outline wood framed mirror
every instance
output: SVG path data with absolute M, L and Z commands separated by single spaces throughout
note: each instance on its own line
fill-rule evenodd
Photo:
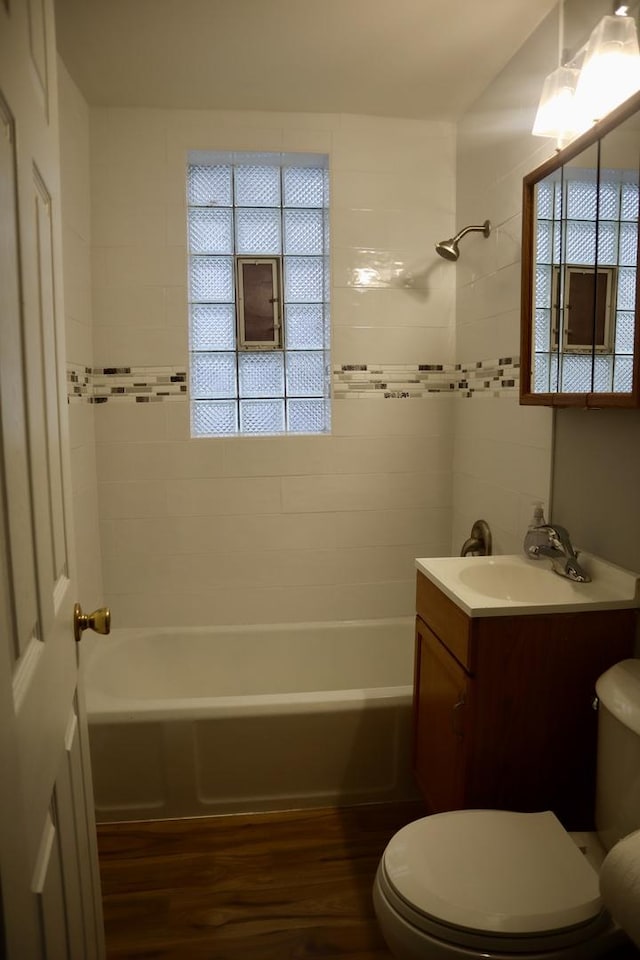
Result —
M 640 316 L 638 222 L 640 186 L 640 93 L 636 94 L 598 123 L 523 179 L 523 212 L 520 403 L 559 406 L 640 407 Z

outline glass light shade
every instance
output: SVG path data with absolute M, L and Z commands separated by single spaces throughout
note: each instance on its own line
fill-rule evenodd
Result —
M 602 118 L 640 88 L 640 56 L 635 19 L 627 16 L 604 16 L 594 29 L 589 40 L 575 95 L 575 106 L 579 130 L 585 130 L 594 122 Z
M 561 140 L 572 139 L 578 132 L 575 123 L 574 97 L 579 75 L 579 70 L 568 65 L 559 67 L 545 79 L 538 109 L 532 131 L 533 136 L 551 137 Z

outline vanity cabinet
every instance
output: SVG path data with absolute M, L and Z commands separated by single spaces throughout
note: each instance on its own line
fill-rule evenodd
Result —
M 416 780 L 430 813 L 466 808 L 495 808 L 522 811 L 553 810 L 567 829 L 582 830 L 593 827 L 597 718 L 593 705 L 596 679 L 609 666 L 632 655 L 637 613 L 632 609 L 517 616 L 469 617 L 422 573 L 418 573 L 414 689 L 414 740 L 413 763 Z

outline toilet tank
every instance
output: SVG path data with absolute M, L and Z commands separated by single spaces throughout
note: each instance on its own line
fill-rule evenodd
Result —
M 602 843 L 607 851 L 620 839 L 640 827 L 640 659 L 629 659 L 616 664 L 604 673 L 597 681 L 596 690 L 599 701 L 595 827 Z

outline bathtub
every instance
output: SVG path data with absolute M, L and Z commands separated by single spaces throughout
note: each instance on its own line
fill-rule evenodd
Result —
M 93 638 L 82 669 L 88 716 L 97 822 L 180 817 L 406 799 L 416 796 L 410 772 L 413 620 L 407 619 L 216 628 L 117 629 L 108 637 Z

